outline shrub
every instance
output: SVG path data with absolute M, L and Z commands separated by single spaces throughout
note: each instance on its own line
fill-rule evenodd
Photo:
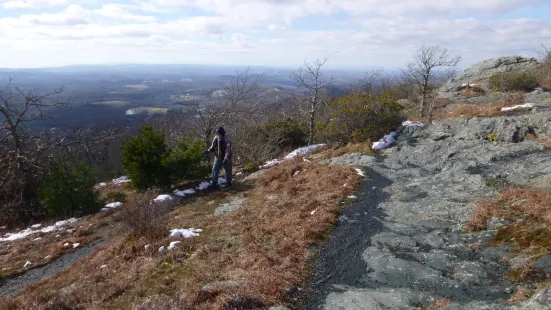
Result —
M 166 158 L 162 160 L 162 164 L 170 174 L 171 182 L 175 183 L 185 179 L 203 177 L 208 174 L 210 169 L 205 160 L 204 153 L 204 143 L 200 141 L 187 138 L 184 138 L 174 149 L 170 150 L 169 154 Z
M 319 130 L 322 131 L 328 141 L 350 142 L 363 142 L 371 140 L 376 140 L 388 133 L 399 125 L 403 120 L 402 111 L 404 107 L 397 102 L 397 98 L 390 92 L 386 92 L 382 95 L 366 94 L 355 94 L 341 97 L 330 102 L 328 108 L 329 121 L 318 125 Z
M 153 186 L 166 186 L 170 185 L 170 177 L 169 172 L 162 162 L 168 155 L 167 147 L 164 141 L 165 133 L 154 130 L 152 126 L 148 125 L 143 125 L 139 131 L 141 135 L 133 137 L 124 142 L 122 154 L 122 166 L 128 173 L 132 181 L 132 185 L 138 189 L 146 189 Z
M 497 139 L 497 135 L 494 133 L 490 133 L 489 135 L 488 133 L 487 140 L 490 142 L 495 142 Z
M 308 141 L 307 142 L 308 138 L 306 126 L 297 120 L 292 118 L 288 118 L 284 119 L 276 120 L 266 124 L 264 128 L 267 134 L 272 135 L 279 137 L 279 147 L 283 149 L 288 149 L 290 148 L 295 149 L 299 147 L 307 145 Z
M 98 193 L 92 190 L 95 184 L 94 173 L 91 167 L 81 164 L 73 168 L 64 167 L 59 165 L 53 168 L 50 174 L 43 183 L 39 190 L 39 197 L 42 204 L 52 213 L 56 215 L 71 216 L 78 216 L 99 211 L 103 205 Z
M 156 203 L 151 203 L 154 196 L 150 193 L 146 194 L 138 194 L 131 197 L 128 202 L 123 205 L 121 212 L 124 220 L 128 227 L 132 229 L 134 233 L 140 236 L 143 236 L 151 240 L 155 240 L 160 238 L 167 237 L 169 232 L 168 225 L 168 214 L 171 210 L 171 206 L 170 202 Z
M 107 194 L 106 201 L 110 203 L 115 202 L 119 202 L 123 203 L 127 201 L 126 200 L 127 195 L 123 192 L 116 191 L 118 192 L 110 192 Z
M 498 92 L 519 91 L 528 91 L 534 88 L 538 85 L 537 77 L 533 74 L 525 72 L 519 72 L 513 71 L 511 72 L 505 72 L 492 75 L 488 80 L 489 85 L 491 89 Z

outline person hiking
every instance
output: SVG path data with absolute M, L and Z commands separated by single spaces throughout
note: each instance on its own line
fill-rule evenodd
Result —
M 212 182 L 209 186 L 210 189 L 218 189 L 219 187 L 218 180 L 220 171 L 223 166 L 226 173 L 226 186 L 232 186 L 232 164 L 231 160 L 232 156 L 232 150 L 231 143 L 230 139 L 226 135 L 226 133 L 223 127 L 219 127 L 215 133 L 216 135 L 212 142 L 211 147 L 204 151 L 206 155 L 212 152 L 215 154 L 215 159 L 213 164 L 212 177 Z

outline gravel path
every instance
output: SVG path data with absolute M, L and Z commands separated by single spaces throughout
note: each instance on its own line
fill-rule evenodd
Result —
M 0 298 L 4 298 L 17 295 L 27 286 L 38 282 L 44 279 L 55 275 L 68 267 L 77 260 L 89 256 L 93 252 L 96 247 L 101 246 L 107 243 L 107 238 L 82 247 L 78 248 L 72 252 L 64 255 L 60 257 L 48 264 L 35 268 L 29 270 L 16 276 L 8 278 L 0 278 Z

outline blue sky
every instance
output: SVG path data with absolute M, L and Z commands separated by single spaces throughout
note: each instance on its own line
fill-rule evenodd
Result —
M 535 0 L 243 0 L 155 0 L 151 1 L 83 0 L 0 0 L 0 42 L 3 48 L 0 58 L 0 67 L 39 67 L 81 64 L 138 63 L 172 63 L 258 65 L 295 67 L 304 62 L 329 56 L 328 67 L 341 68 L 399 68 L 404 66 L 422 44 L 443 46 L 464 58 L 460 66 L 465 67 L 487 58 L 508 55 L 535 56 L 534 49 L 543 44 L 551 47 L 551 1 Z

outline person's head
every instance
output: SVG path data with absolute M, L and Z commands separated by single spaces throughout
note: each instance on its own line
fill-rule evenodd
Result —
M 224 137 L 225 135 L 225 131 L 223 127 L 219 127 L 215 132 L 215 134 L 219 137 Z

